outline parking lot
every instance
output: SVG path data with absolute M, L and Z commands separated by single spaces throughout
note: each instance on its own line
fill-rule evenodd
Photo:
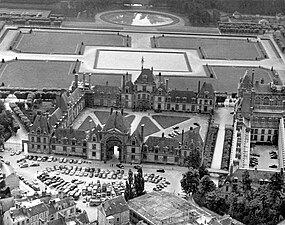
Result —
M 127 179 L 127 175 L 130 168 L 134 173 L 138 170 L 134 167 L 139 165 L 123 164 L 123 168 L 118 168 L 114 162 L 108 162 L 105 164 L 100 161 L 90 161 L 77 158 L 57 156 L 53 159 L 43 155 L 33 154 L 29 154 L 29 157 L 22 154 L 11 154 L 8 150 L 2 153 L 4 160 L 9 162 L 11 166 L 10 168 L 16 172 L 21 178 L 20 187 L 29 193 L 40 190 L 46 190 L 56 194 L 60 189 L 65 195 L 74 196 L 77 200 L 78 207 L 87 212 L 91 220 L 96 219 L 96 209 L 90 205 L 96 206 L 105 200 L 124 193 L 125 183 Z M 187 171 L 187 168 L 181 167 L 176 167 L 168 165 L 149 165 L 141 165 L 145 181 L 145 190 L 148 192 L 162 190 L 178 194 L 182 193 L 180 185 L 180 181 L 183 172 Z M 43 173 L 48 175 L 43 175 L 39 177 Z M 163 172 L 156 172 L 158 170 Z

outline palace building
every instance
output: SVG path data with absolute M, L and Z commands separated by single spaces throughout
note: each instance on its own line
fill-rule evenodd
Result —
M 231 165 L 241 168 L 249 168 L 251 148 L 253 144 L 263 144 L 278 145 L 279 151 L 280 168 L 284 168 L 284 164 L 283 160 L 285 152 L 284 149 L 285 145 L 284 138 L 280 134 L 284 133 L 284 124 L 285 96 L 285 87 L 281 82 L 277 74 L 271 83 L 265 83 L 263 79 L 259 80 L 254 78 L 254 71 L 247 71 L 241 79 L 238 88 L 238 101 L 235 108 L 234 117 L 234 130 L 231 160 Z
M 130 129 L 130 125 L 126 122 L 124 117 L 123 108 L 129 108 L 135 110 L 148 110 L 192 112 L 212 113 L 215 103 L 215 93 L 211 84 L 204 83 L 197 93 L 192 91 L 170 90 L 168 87 L 168 81 L 159 73 L 156 77 L 153 73 L 153 69 L 142 69 L 141 73 L 136 81 L 132 84 L 131 74 L 127 74 L 123 76 L 121 87 L 109 86 L 108 84 L 91 86 L 91 79 L 89 74 L 89 83 L 85 83 L 85 74 L 83 77 L 83 85 L 78 83 L 78 74 L 75 75 L 75 80 L 69 90 L 63 91 L 57 95 L 56 102 L 56 108 L 51 114 L 38 112 L 28 134 L 28 152 L 33 153 L 56 154 L 60 155 L 73 156 L 89 159 L 106 161 L 113 158 L 115 145 L 119 151 L 119 161 L 124 162 L 134 163 L 149 162 L 183 165 L 187 156 L 189 156 L 191 150 L 196 149 L 202 152 L 203 144 L 199 131 L 200 127 L 191 127 L 176 138 L 160 137 L 149 137 L 146 139 L 144 133 L 144 125 L 131 134 Z M 106 124 L 102 127 L 90 120 L 88 130 L 74 129 L 72 125 L 75 119 L 85 107 L 97 107 L 104 106 L 110 107 L 110 114 Z M 121 108 L 121 110 L 112 110 L 115 108 Z

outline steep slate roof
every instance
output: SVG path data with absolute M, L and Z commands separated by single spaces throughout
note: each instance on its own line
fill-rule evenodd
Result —
M 65 219 L 61 217 L 55 220 L 49 221 L 48 220 L 47 225 L 66 225 Z
M 82 140 L 86 138 L 86 134 L 84 130 L 75 129 L 69 128 L 58 128 L 57 130 L 56 128 L 55 135 L 57 139 L 65 138 L 70 139 L 75 138 L 77 140 Z
M 38 204 L 34 206 L 28 208 L 28 215 L 31 216 L 37 215 L 44 212 L 48 211 L 48 207 L 43 203 L 39 203 L 41 204 Z
M 244 75 L 242 79 L 241 78 L 241 82 L 240 86 L 241 88 L 245 88 L 247 90 L 251 90 L 252 86 L 252 78 L 248 71 L 249 70 L 247 70 Z
M 183 98 L 186 97 L 186 103 L 195 103 L 196 101 L 196 96 L 194 92 L 192 91 L 173 90 L 172 89 L 169 93 L 169 97 L 171 98 L 171 102 L 176 102 L 176 98 L 179 97 L 179 102 L 183 102 Z
M 95 85 L 95 88 L 94 86 L 93 91 L 96 93 L 94 94 L 100 95 L 100 93 L 109 94 L 113 95 L 112 96 L 116 95 L 120 93 L 120 88 L 117 86 L 101 85 Z
M 165 85 L 161 83 L 161 85 L 160 83 L 156 89 L 155 88 L 154 94 L 157 95 L 159 94 L 159 89 L 161 89 L 161 94 L 164 95 L 167 93 Z
M 88 224 L 90 222 L 87 214 L 85 210 L 84 212 L 79 214 L 76 218 L 76 220 L 80 222 L 80 224 Z
M 214 96 L 214 89 L 211 83 L 208 83 L 204 82 L 197 96 L 199 98 L 205 98 L 205 95 L 208 95 L 208 98 L 213 98 Z
M 119 196 L 112 199 L 108 200 L 103 203 L 102 204 L 102 208 L 104 209 L 106 216 L 106 217 L 120 213 L 124 212 L 129 210 L 129 208 L 123 196 Z
M 109 115 L 109 117 L 103 129 L 103 131 L 107 131 L 112 129 L 116 129 L 123 133 L 127 133 L 128 132 L 128 128 L 126 126 L 126 122 L 123 115 L 122 116 L 121 112 L 116 111 Z
M 158 146 L 159 148 L 158 150 L 161 152 L 169 152 L 174 150 L 179 147 L 179 141 L 175 139 L 171 138 L 164 137 L 160 137 L 150 136 L 145 143 L 149 148 L 149 150 L 154 150 L 154 148 Z
M 139 83 L 139 84 L 141 83 L 154 84 L 155 80 L 155 77 L 152 70 L 151 69 L 147 69 L 143 68 L 140 74 L 135 82 L 135 84 Z M 143 78 L 146 76 L 146 79 Z
M 200 126 L 196 127 L 191 130 L 191 129 L 189 130 L 184 133 L 184 144 L 185 146 L 187 140 L 187 146 L 189 146 L 192 150 L 192 147 L 198 146 L 201 147 L 203 146 L 203 142 L 202 138 L 200 134 L 200 127 L 198 127 Z
M 60 99 L 59 106 L 63 111 L 67 111 L 68 109 L 69 101 L 72 104 L 76 103 L 82 96 L 83 94 L 80 88 L 76 88 L 73 92 L 68 92 L 66 91 L 60 94 Z
M 13 216 L 15 219 L 15 221 L 20 221 L 30 218 L 24 213 L 23 208 L 15 208 L 11 211 L 13 212 Z
M 127 81 L 125 85 L 125 90 L 127 86 L 129 88 L 129 92 L 128 93 L 132 94 L 134 91 L 134 85 L 132 81 Z M 124 89 L 123 91 L 125 93 L 126 93 Z
M 47 116 L 44 113 L 44 116 L 42 113 L 38 114 L 37 115 L 30 130 L 31 131 L 38 132 L 36 131 L 40 128 L 41 133 L 47 132 L 46 133 L 48 134 L 51 130 L 50 124 L 49 124 Z
M 59 119 L 60 119 L 63 114 L 62 109 L 58 107 L 51 115 L 50 119 L 49 121 L 51 126 L 54 126 Z

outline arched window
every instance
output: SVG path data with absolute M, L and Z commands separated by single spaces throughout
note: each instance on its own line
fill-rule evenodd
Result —
M 269 105 L 269 97 L 264 97 L 263 104 L 265 105 Z
M 260 104 L 260 97 L 258 96 L 256 96 L 255 100 L 255 104 Z

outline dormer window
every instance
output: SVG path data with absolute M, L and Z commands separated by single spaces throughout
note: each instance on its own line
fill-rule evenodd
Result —
M 144 83 L 148 82 L 147 81 L 147 75 L 143 75 L 143 77 L 142 78 Z
M 76 145 L 76 139 L 73 139 L 72 141 L 72 145 Z
M 95 142 L 97 141 L 96 135 L 93 135 L 92 137 L 92 141 Z
M 129 87 L 126 87 L 125 89 L 126 93 L 129 93 Z
M 185 97 L 182 98 L 183 102 L 186 102 L 187 98 Z
M 40 134 L 41 132 L 41 130 L 39 126 L 37 129 L 37 134 Z
M 176 102 L 179 102 L 180 98 L 181 97 L 176 97 Z
M 159 89 L 158 92 L 159 95 L 162 95 L 162 89 Z
M 132 140 L 132 145 L 136 145 L 136 141 L 134 140 Z

